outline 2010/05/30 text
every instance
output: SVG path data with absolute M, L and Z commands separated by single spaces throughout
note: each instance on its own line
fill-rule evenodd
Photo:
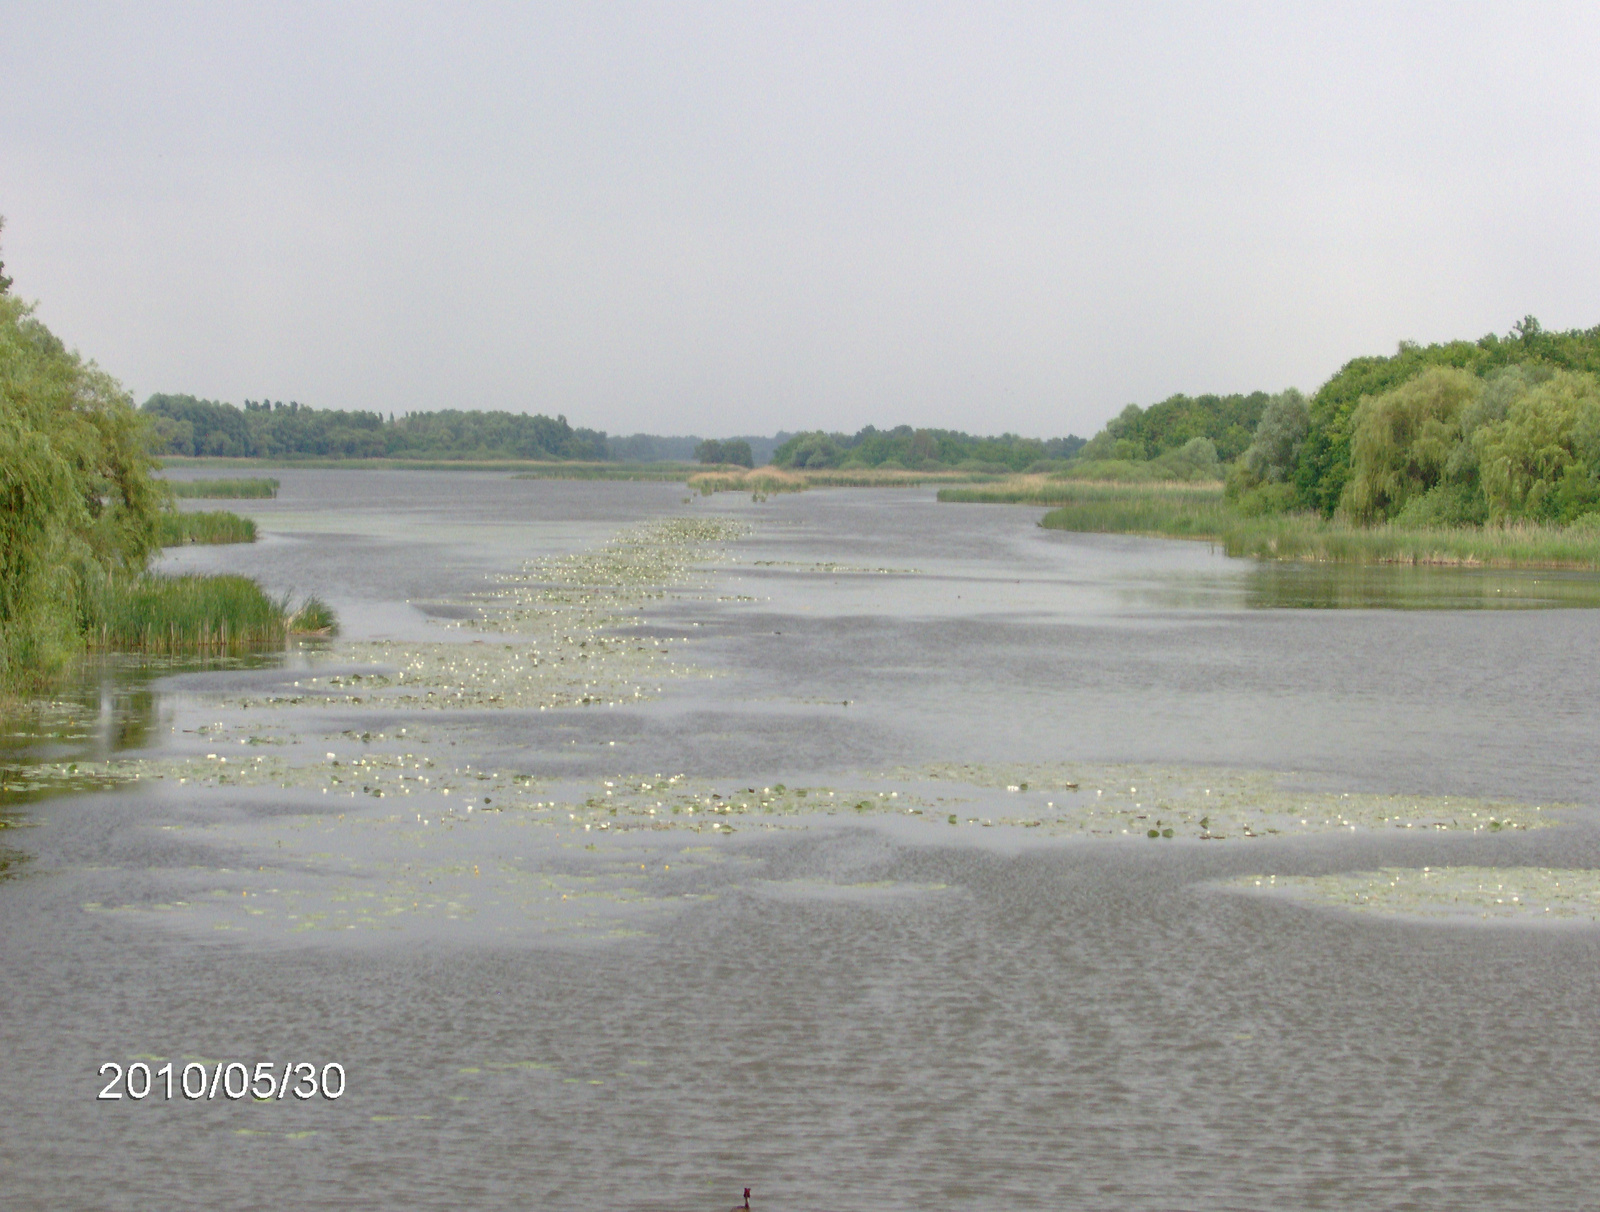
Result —
M 242 1062 L 216 1062 L 213 1067 L 194 1061 L 177 1070 L 170 1061 L 154 1069 L 142 1060 L 125 1066 L 109 1061 L 100 1066 L 100 1077 L 111 1076 L 96 1098 L 100 1100 L 143 1099 L 150 1096 L 171 1101 L 176 1095 L 191 1101 L 224 1098 L 237 1101 L 248 1095 L 258 1101 L 278 1100 L 290 1096 L 303 1102 L 319 1096 L 328 1100 L 339 1099 L 346 1091 L 346 1077 L 343 1065 L 334 1061 L 319 1067 L 309 1062 L 290 1062 L 279 1066 L 273 1062 L 258 1062 L 252 1067 Z

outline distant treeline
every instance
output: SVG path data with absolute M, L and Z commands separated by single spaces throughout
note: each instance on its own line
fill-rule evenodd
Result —
M 386 416 L 376 412 L 315 409 L 296 402 L 246 400 L 242 409 L 232 404 L 184 395 L 155 394 L 140 409 L 150 419 L 154 454 L 248 458 L 433 458 L 563 460 L 638 462 L 694 462 L 704 441 L 697 436 L 617 435 L 571 426 L 565 418 L 496 411 L 445 410 Z M 723 440 L 746 443 L 758 464 L 770 461 L 773 450 L 790 436 L 782 432 L 773 437 L 751 436 Z
M 377 412 L 314 409 L 292 402 L 245 401 L 244 408 L 186 395 L 152 395 L 140 410 L 151 418 L 157 454 L 277 458 L 299 456 L 351 458 L 452 456 L 486 458 L 606 460 L 608 456 L 605 433 L 571 427 L 566 418 L 503 412 L 445 410 L 385 418 Z
M 1025 470 L 1039 464 L 1057 464 L 1072 457 L 1086 444 L 1084 439 L 1074 436 L 1044 440 L 1005 434 L 995 437 L 979 437 L 955 431 L 936 429 L 917 429 L 903 425 L 887 431 L 867 426 L 852 436 L 818 431 L 793 435 L 775 450 L 771 462 L 780 467 L 805 469 L 876 468 L 923 470 L 954 468 L 1002 473 Z

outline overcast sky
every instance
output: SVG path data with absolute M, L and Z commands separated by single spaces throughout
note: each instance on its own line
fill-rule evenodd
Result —
M 455 407 L 545 411 L 612 432 L 736 433 L 903 423 L 1044 436 L 1092 432 L 1124 405 L 1189 392 L 1315 387 L 1348 358 L 1418 342 L 1504 331 L 1529 312 L 1554 329 L 1600 325 L 1600 5 L 1502 4 L 693 4 L 23 4 L 0 0 L 0 200 L 7 271 L 56 332 L 125 382 L 138 400 L 155 390 L 395 411 Z

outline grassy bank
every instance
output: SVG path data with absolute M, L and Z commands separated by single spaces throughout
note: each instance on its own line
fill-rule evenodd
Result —
M 1588 521 L 1565 527 L 1529 523 L 1480 527 L 1409 527 L 1391 523 L 1368 527 L 1301 514 L 1246 517 L 1227 503 L 1219 486 L 1061 482 L 1046 486 L 1034 484 L 998 485 L 979 490 L 945 490 L 940 500 L 978 500 L 1057 505 L 1040 523 L 1047 528 L 1083 532 L 1118 533 L 1215 541 L 1231 556 L 1298 561 L 1476 567 L 1600 569 L 1600 526 Z
M 161 514 L 158 519 L 158 539 L 162 547 L 180 546 L 193 543 L 208 544 L 248 543 L 256 540 L 257 535 L 255 521 L 226 511 L 188 512 L 173 511 Z
M 249 478 L 166 481 L 175 497 L 194 499 L 268 499 L 277 497 L 279 480 L 262 477 Z

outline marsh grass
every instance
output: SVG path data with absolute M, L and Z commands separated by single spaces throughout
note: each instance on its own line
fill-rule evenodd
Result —
M 684 482 L 694 475 L 700 465 L 683 463 L 551 463 L 530 465 L 516 474 L 515 479 L 539 480 L 548 479 L 574 480 L 669 482 Z
M 95 616 L 86 634 L 92 650 L 164 655 L 187 653 L 233 652 L 285 643 L 288 632 L 287 603 L 268 596 L 253 579 L 231 575 L 206 576 L 145 574 L 136 578 L 108 581 L 93 602 Z
M 166 481 L 175 497 L 194 499 L 265 499 L 276 498 L 280 482 L 275 478 L 255 477 L 249 478 L 192 480 L 186 481 Z
M 1220 538 L 1228 555 L 1303 561 L 1505 568 L 1600 569 L 1600 527 L 1578 524 L 1565 527 L 1527 523 L 1479 527 L 1410 528 L 1391 523 L 1367 528 L 1300 514 L 1260 518 L 1232 518 Z
M 767 467 L 753 470 L 729 467 L 723 467 L 716 470 L 701 472 L 690 477 L 687 482 L 690 489 L 707 496 L 720 492 L 750 492 L 753 496 L 762 497 L 777 493 L 803 491 L 808 485 L 805 477 L 798 473 Z
M 1010 503 L 1035 505 L 1086 506 L 1122 505 L 1147 499 L 1157 503 L 1174 502 L 1184 509 L 1222 502 L 1222 483 L 1215 482 L 1149 481 L 1136 484 L 1119 481 L 1064 479 L 1057 475 L 1027 474 L 997 479 L 988 483 L 941 488 L 938 493 L 939 502 L 966 503 Z
M 257 537 L 255 521 L 226 511 L 186 512 L 168 511 L 158 517 L 158 538 L 162 548 L 190 544 L 222 544 L 255 542 Z
M 330 607 L 319 597 L 313 595 L 308 597 L 297 611 L 289 618 L 287 626 L 290 634 L 310 636 L 336 636 L 339 628 L 336 616 Z
M 722 466 L 702 471 L 688 478 L 688 487 L 705 495 L 726 491 L 749 492 L 759 497 L 775 493 L 803 491 L 813 487 L 916 487 L 931 484 L 966 484 L 999 481 L 1004 478 L 993 473 L 962 470 L 916 471 L 898 468 L 866 468 L 797 469 L 769 466 L 753 469 Z
M 1083 532 L 1115 533 L 1211 540 L 1232 556 L 1315 562 L 1518 568 L 1600 569 L 1600 524 L 1581 522 L 1564 527 L 1526 523 L 1480 527 L 1409 527 L 1393 523 L 1367 527 L 1300 513 L 1246 517 L 1229 505 L 1218 486 L 1061 482 L 1051 485 L 1006 485 L 976 490 L 944 490 L 940 501 L 992 500 L 1057 505 L 1040 523 L 1047 528 Z

